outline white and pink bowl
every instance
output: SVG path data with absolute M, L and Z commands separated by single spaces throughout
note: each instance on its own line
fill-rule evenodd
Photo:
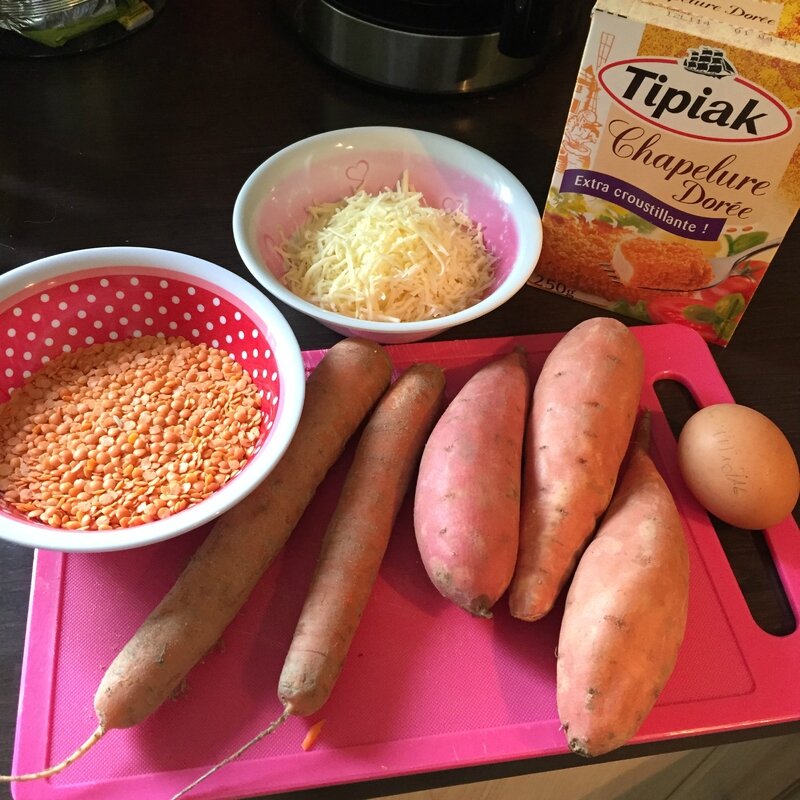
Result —
M 289 445 L 298 424 L 304 400 L 305 374 L 301 352 L 292 330 L 278 309 L 260 290 L 227 269 L 195 257 L 171 251 L 133 247 L 108 247 L 69 252 L 43 258 L 0 275 L 0 404 L 45 363 L 65 352 L 98 343 L 146 335 L 182 336 L 194 343 L 203 342 L 229 352 L 247 371 L 260 391 L 263 423 L 256 449 L 239 473 L 209 497 L 169 517 L 130 528 L 101 531 L 63 530 L 27 519 L 0 500 L 0 538 L 26 546 L 72 552 L 97 552 L 127 549 L 165 540 L 210 522 L 245 497 L 270 473 Z
M 300 141 L 279 151 L 256 169 L 241 188 L 233 212 L 234 239 L 242 260 L 255 278 L 276 298 L 341 334 L 364 337 L 384 343 L 403 343 L 425 339 L 487 314 L 506 302 L 524 286 L 534 269 L 541 250 L 542 232 L 540 214 L 528 191 L 510 171 L 484 153 L 461 142 L 433 133 L 396 127 L 374 126 L 330 131 Z M 281 279 L 286 269 L 276 247 L 304 223 L 309 206 L 339 200 L 362 188 L 373 194 L 395 186 L 406 169 L 412 186 L 423 194 L 428 205 L 448 209 L 459 207 L 482 228 L 486 244 L 496 258 L 496 278 L 492 289 L 479 303 L 453 314 L 432 320 L 394 323 L 360 320 L 324 310 L 292 293 Z

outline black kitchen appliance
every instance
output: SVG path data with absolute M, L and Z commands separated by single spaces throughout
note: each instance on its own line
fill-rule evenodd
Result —
M 520 79 L 538 67 L 574 26 L 584 5 L 576 0 L 394 0 L 278 0 L 279 9 L 304 42 L 322 59 L 353 76 L 381 85 L 415 92 L 436 93 L 463 93 L 491 89 Z

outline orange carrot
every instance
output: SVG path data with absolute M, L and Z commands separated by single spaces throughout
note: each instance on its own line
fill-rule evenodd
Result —
M 380 345 L 360 339 L 345 339 L 332 347 L 308 379 L 303 411 L 295 436 L 278 464 L 261 485 L 235 507 L 222 515 L 174 584 L 108 668 L 95 695 L 94 706 L 100 724 L 86 743 L 61 763 L 33 774 L 0 777 L 2 782 L 38 779 L 63 770 L 111 729 L 131 727 L 149 716 L 176 690 L 191 668 L 209 651 L 244 604 L 255 585 L 283 547 L 331 466 L 339 457 L 345 445 L 386 388 L 391 378 L 391 363 Z
M 397 381 L 377 406 L 364 432 L 324 539 L 318 565 L 279 680 L 279 697 L 292 714 L 306 716 L 315 713 L 326 701 L 338 676 L 368 600 L 388 543 L 390 533 L 424 444 L 440 408 L 445 382 L 441 368 L 419 363 L 408 369 Z
M 302 749 L 307 751 L 314 745 L 320 734 L 326 720 L 322 719 L 315 723 L 308 731 L 301 744 Z
M 363 431 L 335 510 L 324 535 L 319 558 L 279 679 L 278 694 L 284 706 L 283 713 L 266 728 L 175 796 L 175 800 L 276 729 L 289 715 L 306 716 L 318 711 L 327 700 L 341 671 L 379 571 L 395 521 L 425 442 L 440 409 L 445 382 L 441 368 L 427 364 L 417 364 L 406 370 L 380 400 Z

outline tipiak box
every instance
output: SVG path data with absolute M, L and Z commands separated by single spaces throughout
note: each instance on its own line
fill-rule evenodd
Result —
M 708 341 L 726 345 L 800 206 L 800 2 L 663 0 L 600 0 L 596 5 L 543 217 L 544 239 L 542 255 L 530 282 L 535 286 L 649 322 L 680 322 L 697 328 Z

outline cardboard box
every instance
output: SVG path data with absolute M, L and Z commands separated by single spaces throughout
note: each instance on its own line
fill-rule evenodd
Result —
M 707 340 L 726 346 L 800 206 L 800 1 L 600 0 L 596 5 L 544 213 L 543 253 L 530 281 L 534 286 L 649 322 L 680 322 L 698 329 Z

